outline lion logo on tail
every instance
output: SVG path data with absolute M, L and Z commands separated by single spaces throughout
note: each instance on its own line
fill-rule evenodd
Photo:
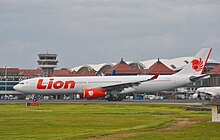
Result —
M 200 57 L 197 61 L 197 59 L 195 59 L 191 61 L 192 65 L 192 68 L 197 72 L 201 71 L 203 68 L 203 61 Z

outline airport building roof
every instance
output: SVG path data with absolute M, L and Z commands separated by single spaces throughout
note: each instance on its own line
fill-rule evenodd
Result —
M 184 67 L 187 63 L 192 62 L 190 61 L 194 58 L 192 57 L 177 57 L 179 58 L 167 59 L 160 59 L 160 63 L 161 62 L 166 66 L 173 71 L 178 71 Z M 80 71 L 80 69 L 84 68 L 93 69 L 98 72 L 99 71 L 104 68 L 107 67 L 115 65 L 115 63 L 104 63 L 100 64 L 88 64 L 79 66 L 72 68 L 71 67 L 71 71 L 76 71 L 76 72 Z M 157 59 L 149 59 L 151 60 L 139 61 L 125 61 L 129 66 L 134 67 L 139 67 L 139 69 L 149 69 L 156 61 L 157 63 Z M 220 63 L 220 62 L 217 61 L 209 58 L 208 63 Z
M 217 66 L 213 68 L 213 69 L 208 72 L 208 74 L 220 74 L 220 65 Z
M 146 74 L 152 74 L 150 75 L 159 74 L 172 74 L 176 73 L 173 71 L 165 65 L 158 59 L 158 61 L 153 64 L 153 65 L 149 67 L 150 68 L 146 70 Z
M 108 69 L 105 73 L 107 75 L 111 75 L 114 70 L 116 74 L 119 75 L 135 75 L 140 74 L 140 73 L 139 69 L 135 68 L 133 68 L 126 63 L 122 58 L 121 61 L 117 64 Z
M 156 59 L 149 60 L 137 62 L 127 61 L 121 60 L 118 64 L 112 63 L 93 64 L 89 65 L 84 65 L 73 68 L 70 70 L 66 68 L 62 69 L 55 69 L 54 72 L 54 76 L 85 76 L 106 75 L 111 75 L 114 70 L 116 74 L 117 75 L 128 75 L 149 74 L 172 74 L 183 68 L 186 64 L 191 62 L 192 57 L 179 57 L 181 58 L 169 59 L 159 59 L 159 61 Z M 1 78 L 7 74 L 9 76 L 18 76 L 30 78 L 33 77 L 37 77 L 42 76 L 42 69 L 27 69 L 11 68 L 5 67 L 7 68 L 0 68 L 0 74 Z M 208 67 L 206 68 L 206 72 L 210 71 L 209 74 L 220 74 L 220 63 L 214 60 L 209 59 L 208 63 L 209 63 Z
M 6 72 L 8 76 L 9 75 L 11 74 L 14 75 L 19 73 L 19 69 L 17 68 L 11 68 L 5 67 L 7 68 L 0 68 L 0 75 L 4 75 Z
M 75 76 L 75 72 L 72 72 L 66 69 L 61 69 L 63 70 L 54 70 L 54 71 L 53 75 L 56 76 L 60 77 L 71 76 Z
M 42 69 L 20 69 L 19 71 L 19 75 L 26 76 L 41 76 L 42 74 Z

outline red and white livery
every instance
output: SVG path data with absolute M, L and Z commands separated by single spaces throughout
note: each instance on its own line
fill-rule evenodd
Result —
M 149 75 L 127 76 L 102 76 L 68 77 L 43 77 L 24 80 L 15 85 L 14 89 L 21 92 L 29 94 L 81 94 L 81 98 L 82 97 L 89 99 L 103 97 L 107 95 L 109 100 L 122 100 L 123 96 L 130 93 L 137 93 L 154 92 L 168 90 L 187 85 L 205 76 L 206 75 L 202 74 L 202 73 L 212 50 L 211 48 L 202 48 L 198 53 L 191 62 L 186 65 L 181 71 L 175 74 L 171 75 Z

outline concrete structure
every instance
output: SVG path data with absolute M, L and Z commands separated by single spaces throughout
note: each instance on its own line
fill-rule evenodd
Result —
M 217 98 L 213 100 L 211 104 L 212 104 L 212 122 L 220 122 L 220 98 Z
M 211 78 L 210 79 L 209 85 L 212 86 L 219 86 L 220 84 L 220 65 L 217 66 L 213 68 L 213 69 L 208 72 L 208 75 L 209 73 Z
M 58 67 L 57 66 L 58 61 L 56 60 L 57 56 L 57 54 L 51 54 L 45 53 L 47 54 L 38 54 L 39 58 L 39 60 L 37 61 L 40 68 L 42 68 L 43 72 L 43 76 L 45 77 L 49 77 L 53 76 L 54 68 Z
M 3 67 L 5 68 L 0 68 L 0 94 L 7 94 L 9 90 L 10 91 L 12 91 L 13 90 L 13 86 L 17 84 L 19 80 L 20 79 L 18 74 L 19 70 L 18 68 L 13 68 Z

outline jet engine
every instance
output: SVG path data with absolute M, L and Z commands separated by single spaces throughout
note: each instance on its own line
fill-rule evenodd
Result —
M 89 99 L 93 99 L 103 97 L 105 97 L 107 92 L 104 90 L 99 89 L 95 88 L 90 88 L 92 89 L 85 89 L 83 94 L 83 98 Z

